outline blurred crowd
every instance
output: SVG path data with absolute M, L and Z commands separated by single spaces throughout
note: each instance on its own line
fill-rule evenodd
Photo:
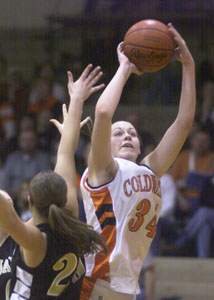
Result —
M 56 152 L 56 147 L 59 140 L 59 136 L 55 128 L 49 121 L 52 118 L 58 118 L 61 111 L 61 103 L 67 102 L 67 92 L 65 87 L 61 84 L 55 81 L 55 71 L 53 66 L 47 63 L 38 67 L 36 71 L 34 80 L 30 83 L 25 81 L 22 74 L 19 69 L 13 68 L 9 70 L 7 80 L 0 83 L 0 144 L 1 142 L 0 153 L 1 173 L 0 186 L 8 191 L 14 199 L 15 206 L 20 213 L 27 207 L 22 203 L 23 197 L 23 191 L 31 178 L 40 171 L 53 168 Z

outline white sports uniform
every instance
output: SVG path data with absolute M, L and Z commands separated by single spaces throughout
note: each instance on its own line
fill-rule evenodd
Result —
M 81 188 L 86 216 L 87 224 L 92 225 L 95 230 L 101 233 L 105 237 L 109 251 L 108 257 L 98 254 L 86 256 L 86 276 L 84 281 L 80 300 L 97 299 L 105 300 L 109 298 L 99 293 L 93 297 L 89 295 L 96 294 L 95 289 L 96 283 L 104 280 L 108 284 L 108 288 L 115 292 L 133 295 L 139 294 L 138 277 L 144 260 L 156 231 L 156 226 L 161 210 L 161 202 L 160 181 L 150 168 L 144 165 L 139 165 L 133 162 L 120 158 L 116 158 L 118 169 L 116 176 L 112 181 L 99 187 L 94 188 L 90 187 L 87 181 L 88 170 L 85 171 L 81 180 Z M 115 297 L 116 300 L 125 297 Z M 136 299 L 132 297 L 128 299 Z

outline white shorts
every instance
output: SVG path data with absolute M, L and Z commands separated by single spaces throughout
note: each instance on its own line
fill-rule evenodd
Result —
M 106 281 L 99 279 L 98 278 L 94 286 L 93 290 L 89 299 L 92 300 L 134 300 L 136 299 L 136 295 L 133 295 L 121 293 L 114 291 L 110 288 L 110 283 Z

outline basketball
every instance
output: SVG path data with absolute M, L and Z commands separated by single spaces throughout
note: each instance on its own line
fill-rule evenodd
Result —
M 176 48 L 176 44 L 173 39 L 169 31 L 167 26 L 163 23 L 157 20 L 147 19 L 148 20 L 143 20 L 131 26 L 125 35 L 124 40 L 124 44 L 123 49 L 125 54 L 129 59 L 133 63 L 134 63 L 141 72 L 155 72 L 160 70 L 167 66 L 174 54 L 174 49 Z

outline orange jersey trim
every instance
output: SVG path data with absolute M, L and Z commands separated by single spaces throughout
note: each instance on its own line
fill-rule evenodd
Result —
M 84 277 L 83 282 L 82 288 L 80 296 L 80 300 L 89 300 L 93 290 L 94 286 L 96 282 L 96 280 L 91 279 L 93 278 L 88 277 Z
M 83 286 L 80 299 L 85 300 L 89 299 L 95 283 L 98 278 L 103 280 L 110 281 L 109 275 L 110 271 L 110 267 L 109 262 L 111 254 L 115 248 L 116 240 L 116 220 L 115 215 L 113 209 L 113 204 L 111 196 L 108 187 L 105 187 L 95 191 L 91 190 L 87 187 L 86 183 L 87 173 L 83 179 L 83 184 L 84 188 L 88 191 L 93 202 L 96 214 L 102 229 L 101 233 L 104 237 L 109 251 L 107 257 L 100 253 L 97 253 L 95 257 L 95 264 L 90 278 L 86 277 L 83 282 Z M 105 205 L 108 205 L 110 211 L 105 211 Z

